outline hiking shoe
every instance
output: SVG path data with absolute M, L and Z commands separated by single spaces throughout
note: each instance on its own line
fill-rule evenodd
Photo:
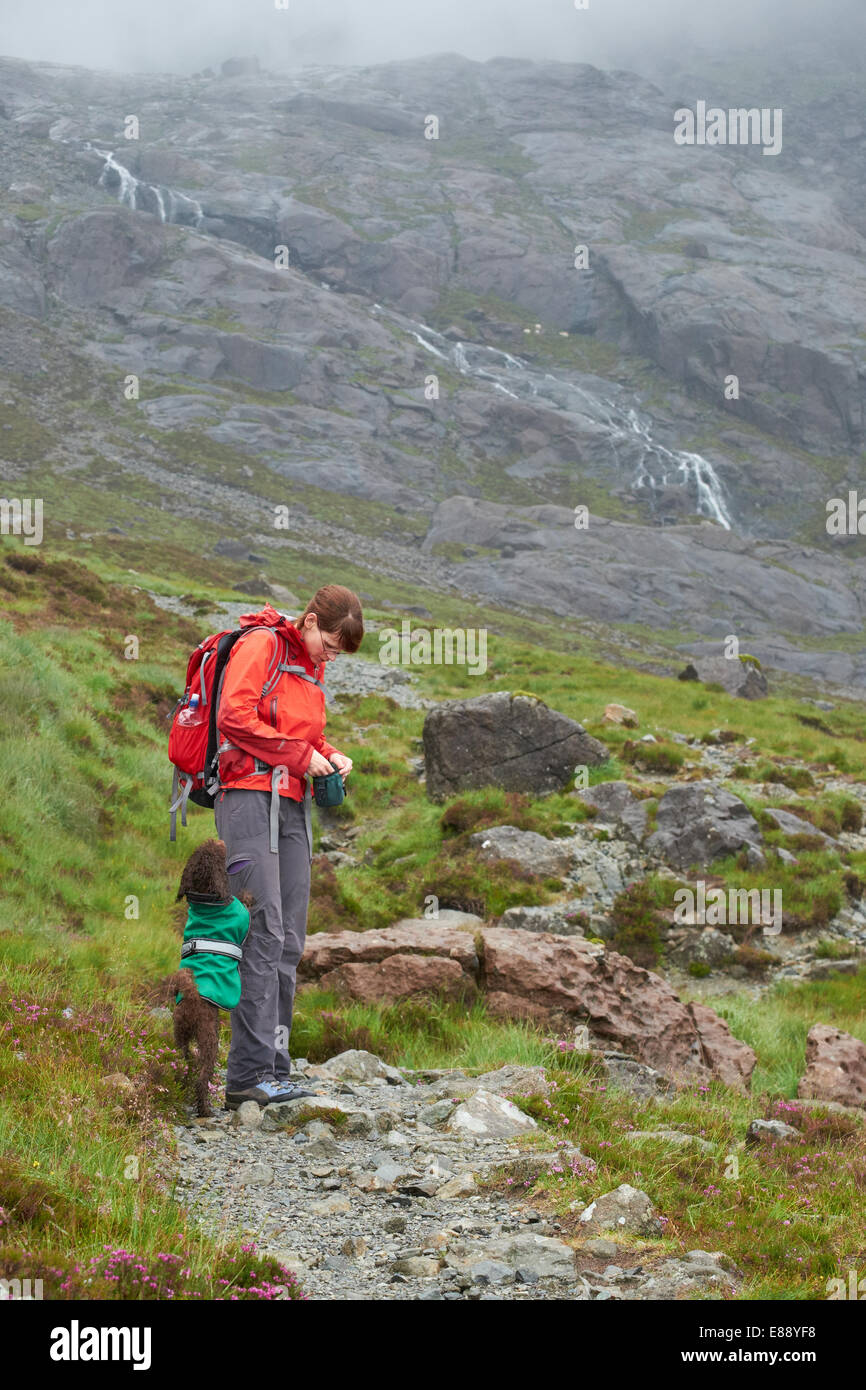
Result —
M 262 1108 L 268 1104 L 271 1097 L 261 1084 L 242 1091 L 226 1092 L 224 1109 L 229 1110 L 237 1110 L 242 1103 L 249 1101 L 254 1101 Z
M 266 1094 L 267 1098 L 263 1104 L 284 1102 L 314 1095 L 312 1091 L 305 1089 L 298 1084 L 290 1081 L 284 1082 L 279 1082 L 275 1080 L 263 1080 L 258 1083 L 258 1089 Z

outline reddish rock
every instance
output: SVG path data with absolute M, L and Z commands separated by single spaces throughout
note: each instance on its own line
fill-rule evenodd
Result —
M 439 925 L 435 920 L 419 922 L 408 922 L 379 931 L 315 933 L 307 937 L 304 953 L 298 967 L 298 980 L 318 979 L 325 971 L 331 971 L 346 963 L 377 962 L 397 954 L 416 954 L 449 958 L 456 961 L 461 969 L 474 976 L 478 969 L 478 961 L 472 932 Z
M 858 1039 L 829 1025 L 816 1024 L 808 1032 L 806 1048 L 806 1070 L 798 1086 L 798 1097 L 838 1103 L 850 1107 L 866 1108 L 866 1045 Z
M 474 995 L 476 991 L 474 978 L 462 970 L 458 961 L 447 957 L 403 954 L 398 953 L 378 962 L 347 962 L 322 975 L 319 981 L 320 987 L 363 1002 L 391 1001 L 433 990 L 443 997 L 456 999 Z
M 485 985 L 488 992 L 487 1003 L 501 1016 L 531 1017 L 539 1021 L 562 1014 L 585 1019 L 596 1038 L 608 1039 L 672 1079 L 683 1080 L 716 1077 L 739 1089 L 746 1089 L 756 1060 L 752 1050 L 732 1037 L 726 1023 L 704 1005 L 685 1006 L 666 982 L 623 956 L 580 939 L 491 928 L 483 932 Z
M 577 938 L 566 938 L 491 928 L 483 933 L 486 989 L 508 995 L 519 996 L 537 1006 L 585 1019 L 595 1037 L 611 1040 L 668 1076 L 704 1074 L 699 1040 L 693 1019 L 670 987 L 657 976 L 634 964 L 630 959 Z
M 544 1004 L 537 1003 L 517 995 L 501 991 L 493 991 L 485 994 L 485 1004 L 488 1014 L 501 1019 L 529 1020 L 551 1025 L 560 1022 L 564 1025 L 569 1015 L 563 1010 L 557 1011 Z
M 748 1091 L 757 1057 L 751 1048 L 733 1037 L 726 1022 L 709 1007 L 699 1003 L 691 1003 L 687 1007 L 695 1024 L 699 1036 L 704 1061 L 714 1076 L 730 1087 L 743 1091 Z

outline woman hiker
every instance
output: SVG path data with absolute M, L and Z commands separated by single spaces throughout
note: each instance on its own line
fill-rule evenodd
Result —
M 341 652 L 357 652 L 365 631 L 358 596 L 340 585 L 321 587 L 294 624 L 268 604 L 261 611 L 241 617 L 240 626 L 257 628 L 237 641 L 227 661 L 217 714 L 219 745 L 219 787 L 214 808 L 217 833 L 225 845 L 227 869 L 236 895 L 248 890 L 255 900 L 241 966 L 241 1001 L 231 1012 L 231 1043 L 227 1062 L 226 1109 L 235 1109 L 247 1099 L 262 1105 L 312 1094 L 290 1080 L 289 1046 L 297 968 L 305 943 L 312 851 L 311 796 L 306 776 L 328 775 L 336 767 L 345 781 L 354 764 L 325 740 L 324 667 Z

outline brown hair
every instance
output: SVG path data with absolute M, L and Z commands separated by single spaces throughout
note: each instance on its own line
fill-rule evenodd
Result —
M 311 613 L 317 617 L 320 629 L 338 636 L 343 652 L 355 653 L 360 646 L 364 635 L 363 619 L 360 601 L 354 592 L 343 586 L 329 583 L 317 591 L 297 621 L 296 626 L 300 629 L 306 616 Z

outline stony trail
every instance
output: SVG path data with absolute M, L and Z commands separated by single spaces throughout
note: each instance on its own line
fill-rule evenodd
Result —
M 370 1054 L 352 1049 L 317 1067 L 300 1058 L 293 1065 L 314 1096 L 260 1110 L 253 1104 L 178 1127 L 178 1199 L 212 1232 L 254 1239 L 259 1249 L 278 1256 L 312 1298 L 346 1300 L 472 1299 L 547 1300 L 669 1299 L 702 1289 L 704 1296 L 721 1297 L 737 1284 L 720 1253 L 693 1251 L 676 1258 L 656 1247 L 639 1250 L 610 1238 L 617 1235 L 659 1237 L 664 1229 L 647 1195 L 625 1185 L 594 1202 L 576 1237 L 529 1205 L 534 1173 L 595 1173 L 595 1164 L 565 1139 L 557 1143 L 501 1093 L 539 1093 L 555 1097 L 555 1088 L 541 1067 L 506 1067 L 473 1079 L 458 1071 L 403 1072 Z M 494 1173 L 505 1180 L 493 1189 L 484 1183 Z M 334 1125 L 334 1108 L 347 1118 Z M 326 1112 L 321 1120 L 309 1116 L 317 1108 Z

